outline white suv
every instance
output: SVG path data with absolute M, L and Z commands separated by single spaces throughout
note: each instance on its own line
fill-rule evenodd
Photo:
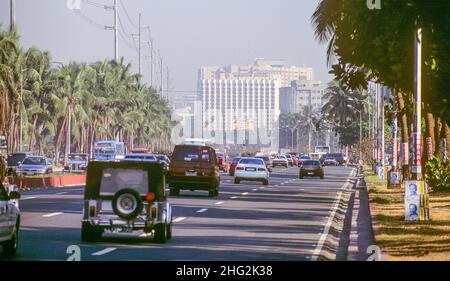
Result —
M 7 255 L 12 255 L 16 253 L 18 242 L 18 235 L 20 224 L 20 213 L 18 205 L 15 201 L 20 199 L 20 194 L 16 191 L 8 192 L 0 181 L 0 242 L 3 246 L 3 253 Z

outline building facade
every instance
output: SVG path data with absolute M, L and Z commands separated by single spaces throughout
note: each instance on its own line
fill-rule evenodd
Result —
M 280 90 L 280 109 L 281 113 L 300 113 L 304 111 L 306 106 L 312 113 L 320 114 L 322 107 L 326 101 L 324 100 L 324 96 L 326 85 L 319 81 L 311 80 L 294 80 L 289 87 L 282 87 Z
M 272 146 L 277 147 L 277 133 L 274 129 L 277 125 L 280 112 L 279 107 L 279 97 L 280 81 L 268 79 L 203 79 L 199 81 L 199 93 L 202 103 L 202 123 L 203 133 L 202 138 L 212 139 L 214 143 L 226 145 L 255 145 L 268 147 Z

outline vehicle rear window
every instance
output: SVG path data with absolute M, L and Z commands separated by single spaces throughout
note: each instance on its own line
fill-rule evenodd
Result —
M 305 161 L 304 160 L 303 165 L 310 166 L 319 166 L 319 162 L 317 161 Z
M 187 146 L 181 148 L 175 149 L 174 154 L 174 159 L 177 161 L 200 161 L 209 162 L 211 157 L 210 152 L 208 149 L 194 146 Z
M 18 164 L 18 162 L 22 162 L 26 157 L 27 156 L 24 152 L 23 154 L 14 154 L 8 157 L 7 161 L 7 165 L 10 166 L 17 166 Z
M 235 158 L 231 161 L 234 163 L 238 163 L 241 158 Z
M 241 159 L 239 162 L 239 164 L 250 164 L 261 165 L 265 165 L 265 164 L 262 159 Z
M 32 165 L 45 165 L 46 163 L 46 162 L 44 158 L 29 157 L 27 158 L 23 161 L 23 164 Z
M 100 187 L 100 195 L 113 195 L 121 189 L 125 188 L 129 188 L 133 189 L 137 191 L 141 194 L 146 194 L 148 191 L 148 175 L 147 171 L 139 169 L 114 169 L 111 168 L 103 170 Z
M 265 157 L 264 156 L 260 157 L 256 157 L 259 158 L 267 162 L 268 161 L 270 161 L 269 157 Z

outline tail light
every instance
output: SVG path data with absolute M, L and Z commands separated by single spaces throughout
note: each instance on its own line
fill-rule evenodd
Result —
M 236 170 L 244 170 L 244 168 L 242 167 L 236 167 Z
M 151 192 L 148 192 L 145 197 L 146 201 L 151 202 L 153 202 L 155 199 L 155 194 Z
M 97 201 L 95 200 L 89 200 L 89 216 L 91 217 L 95 217 L 97 214 Z
M 266 169 L 264 168 L 259 168 L 256 170 L 261 171 L 266 171 Z

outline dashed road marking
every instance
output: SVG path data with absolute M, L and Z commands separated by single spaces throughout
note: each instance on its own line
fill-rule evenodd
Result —
M 215 205 L 220 205 L 224 203 L 223 201 L 218 201 L 220 202 L 216 202 Z
M 202 213 L 207 211 L 209 209 L 204 208 L 202 209 L 201 209 L 195 212 L 199 213 Z
M 57 192 L 59 193 L 55 193 L 55 195 L 63 195 L 69 193 L 67 192 Z
M 118 248 L 108 247 L 110 248 L 106 248 L 102 250 L 91 254 L 93 256 L 100 256 L 111 252 L 117 249 Z
M 186 217 L 178 217 L 174 219 L 173 218 L 173 222 L 180 222 L 186 219 Z
M 233 196 L 229 199 L 234 199 L 239 198 L 237 196 Z
M 36 197 L 31 196 L 29 197 L 25 197 L 20 199 L 20 200 L 24 200 L 35 199 Z
M 259 189 L 255 188 L 251 190 L 254 192 L 258 190 Z
M 243 192 L 245 193 L 240 193 L 243 195 L 248 195 L 248 192 Z
M 55 213 L 51 213 L 43 215 L 42 217 L 51 217 L 59 215 L 61 215 L 64 213 L 62 212 L 53 212 Z

